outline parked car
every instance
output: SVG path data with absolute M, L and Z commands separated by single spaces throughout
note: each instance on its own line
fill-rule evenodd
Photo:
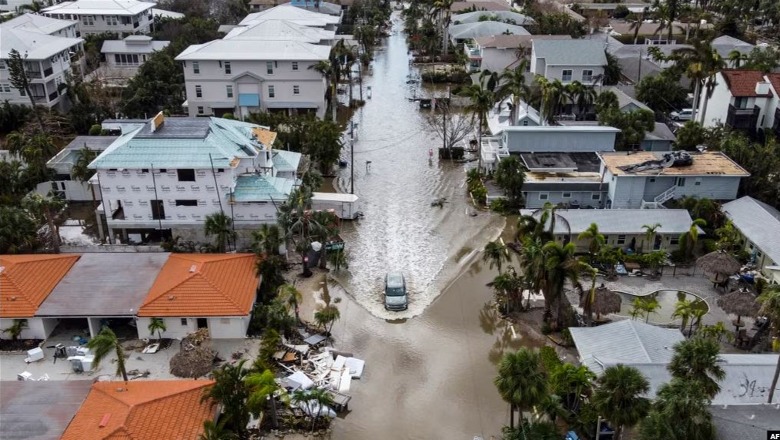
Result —
M 683 109 L 678 112 L 678 111 L 671 112 L 670 116 L 672 120 L 677 121 L 690 121 L 692 118 L 692 109 Z
M 385 308 L 388 310 L 406 310 L 408 307 L 408 302 L 405 279 L 403 274 L 399 272 L 391 272 L 386 275 L 385 282 Z

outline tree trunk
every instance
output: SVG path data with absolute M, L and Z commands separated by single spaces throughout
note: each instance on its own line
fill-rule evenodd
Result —
M 47 208 L 45 215 L 50 232 L 54 253 L 59 254 L 60 252 L 60 241 L 58 232 L 55 226 L 53 217 L 53 213 Z
M 32 112 L 34 113 L 42 133 L 46 133 L 46 130 L 43 121 L 37 108 L 29 86 L 29 81 L 24 88 L 27 95 L 30 101 L 32 108 Z
M 619 425 L 615 427 L 615 433 L 614 440 L 620 440 L 620 439 L 622 435 L 623 428 L 622 425 Z
M 514 419 L 515 409 L 514 405 L 510 403 L 510 429 L 514 429 Z M 779 365 L 780 367 L 780 362 Z
M 701 83 L 697 78 L 695 86 L 693 103 L 692 108 L 692 118 L 691 120 L 695 121 L 698 110 L 699 99 L 701 90 Z
M 270 397 L 271 405 L 271 415 L 272 425 L 274 428 L 278 428 L 278 418 L 277 413 L 276 402 L 272 392 Z
M 780 374 L 780 357 L 778 357 L 778 361 L 769 391 L 768 404 L 772 404 L 775 391 L 777 387 L 778 381 Z
M 331 99 L 332 111 L 332 121 L 335 123 L 337 120 L 337 110 L 338 106 L 337 91 L 337 84 L 338 80 L 336 79 L 333 83 L 331 87 L 332 87 Z
M 706 87 L 704 93 L 705 93 L 704 100 L 701 113 L 701 120 L 700 122 L 702 126 L 704 126 L 708 103 L 709 98 L 709 94 L 706 90 Z
M 478 120 L 478 149 L 477 147 L 478 153 L 478 169 L 481 174 L 482 171 L 482 162 L 481 149 L 482 127 L 482 116 L 480 113 Z
M 351 109 L 353 102 L 353 94 L 352 73 L 352 66 L 350 65 L 349 67 L 347 77 L 348 75 L 349 89 L 349 106 Z

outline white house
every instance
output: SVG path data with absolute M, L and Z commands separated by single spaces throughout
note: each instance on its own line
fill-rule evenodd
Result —
M 326 80 L 320 73 L 310 67 L 320 61 L 329 60 L 330 46 L 286 40 L 243 39 L 238 37 L 229 39 L 215 40 L 204 44 L 191 46 L 176 57 L 176 61 L 181 61 L 184 71 L 187 100 L 186 105 L 190 116 L 217 115 L 231 113 L 242 119 L 253 112 L 266 111 L 282 111 L 292 113 L 312 113 L 320 117 L 324 116 L 327 106 L 325 95 L 327 88 Z
M 62 278 L 66 275 L 79 258 L 79 255 L 68 255 L 35 254 L 31 255 L 0 255 L 0 323 L 0 330 L 5 330 L 14 324 L 14 320 L 24 319 L 28 325 L 19 336 L 23 339 L 46 339 L 58 324 L 57 320 L 47 320 L 35 316 L 39 308 Z M 7 332 L 1 332 L 0 339 L 10 339 L 11 335 Z
M 139 338 L 156 338 L 158 333 L 151 334 L 148 327 L 154 317 L 162 319 L 166 328 L 161 334 L 163 338 L 181 338 L 201 328 L 207 328 L 211 339 L 237 339 L 245 337 L 250 321 L 259 283 L 255 268 L 256 258 L 254 254 L 171 254 L 159 272 L 143 303 L 138 310 L 137 329 Z
M 75 1 L 64 1 L 43 9 L 42 14 L 53 18 L 73 20 L 78 21 L 78 36 L 82 36 L 109 32 L 119 34 L 120 37 L 133 34 L 150 32 L 153 21 L 152 8 L 156 7 L 155 3 L 132 0 L 77 0 Z
M 451 22 L 455 24 L 463 24 L 490 21 L 502 22 L 519 26 L 532 25 L 536 24 L 535 20 L 532 18 L 514 11 L 492 11 L 476 10 L 478 11 L 464 13 L 460 14 L 456 14 L 451 17 Z
M 780 283 L 780 212 L 773 207 L 749 196 L 745 196 L 736 200 L 723 204 L 720 209 L 739 231 L 743 248 L 755 262 L 756 266 L 770 282 Z
M 0 24 L 0 101 L 8 101 L 13 104 L 30 105 L 30 101 L 24 90 L 17 90 L 11 85 L 10 74 L 7 64 L 12 49 L 16 49 L 25 60 L 25 70 L 30 81 L 30 90 L 36 104 L 49 108 L 57 106 L 61 103 L 67 73 L 73 73 L 71 66 L 80 66 L 80 60 L 83 50 L 82 39 L 64 35 L 72 35 L 73 21 L 54 20 L 26 14 L 15 19 Z M 75 72 L 81 71 L 76 67 Z
M 248 14 L 239 24 L 241 26 L 248 26 L 260 22 L 270 20 L 280 20 L 291 21 L 304 26 L 322 28 L 326 30 L 335 30 L 341 21 L 341 17 L 311 11 L 288 4 L 283 4 L 260 12 Z
M 101 52 L 105 57 L 107 66 L 109 70 L 120 70 L 132 77 L 154 52 L 162 50 L 171 43 L 168 41 L 158 41 L 152 40 L 152 37 L 144 35 L 130 35 L 121 40 L 105 40 L 102 45 Z
M 457 44 L 479 37 L 483 37 L 506 34 L 517 35 L 531 35 L 524 27 L 512 24 L 496 21 L 483 21 L 481 22 L 459 24 L 450 24 L 448 28 L 448 33 L 451 40 Z
M 533 42 L 530 71 L 534 74 L 541 75 L 551 81 L 556 79 L 566 84 L 577 80 L 585 85 L 597 85 L 601 84 L 607 62 L 603 41 L 586 39 L 558 40 L 536 39 Z
M 496 72 L 502 72 L 507 68 L 512 69 L 516 67 L 520 59 L 530 57 L 532 41 L 536 39 L 571 39 L 569 35 L 513 35 L 501 34 L 497 35 L 480 36 L 464 43 L 464 50 L 468 58 L 467 67 L 470 71 L 475 72 L 487 69 Z
M 608 189 L 605 208 L 625 209 L 632 208 L 659 207 L 669 200 L 687 196 L 727 201 L 736 199 L 740 180 L 750 174 L 722 152 L 689 153 L 685 152 L 642 152 L 599 152 L 601 160 L 600 173 L 603 177 L 602 181 Z
M 38 184 L 36 191 L 44 195 L 51 191 L 66 200 L 73 201 L 93 201 L 100 200 L 100 193 L 96 187 L 88 183 L 75 180 L 73 176 L 73 169 L 80 157 L 82 149 L 86 148 L 97 154 L 109 147 L 117 138 L 116 136 L 78 136 L 47 162 L 47 167 L 55 172 L 52 180 Z
M 760 71 L 727 69 L 716 74 L 716 85 L 710 98 L 706 99 L 706 90 L 702 91 L 699 101 L 697 120 L 703 120 L 704 127 L 711 127 L 721 124 L 733 129 L 742 130 L 750 134 L 755 134 L 758 129 L 771 130 L 780 135 L 780 109 L 778 93 L 780 93 L 780 73 L 764 74 Z
M 183 239 L 204 242 L 203 227 L 206 216 L 222 211 L 231 217 L 235 228 L 241 237 L 261 224 L 276 222 L 276 206 L 284 201 L 297 183 L 300 153 L 272 149 L 276 134 L 254 124 L 218 118 L 165 118 L 159 114 L 138 128 L 127 130 L 88 166 L 98 172 L 90 181 L 98 185 L 102 203 L 97 210 L 99 222 L 106 222 L 110 240 L 145 242 L 160 235 L 179 236 Z

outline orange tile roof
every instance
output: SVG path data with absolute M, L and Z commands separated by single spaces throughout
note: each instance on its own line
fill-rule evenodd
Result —
M 780 94 L 780 73 L 770 73 L 766 75 L 770 82 L 776 93 Z
M 201 402 L 204 388 L 212 385 L 214 381 L 204 380 L 150 380 L 125 383 L 117 381 L 96 382 L 79 410 L 69 424 L 61 439 L 66 440 L 109 440 L 130 439 L 134 440 L 155 439 L 186 440 L 197 439 L 203 431 L 203 421 L 213 420 L 215 412 L 211 402 Z
M 36 254 L 32 255 L 0 255 L 0 317 L 7 318 L 25 318 L 32 317 L 46 298 L 79 258 L 79 255 L 55 255 Z
M 138 312 L 138 316 L 160 317 L 171 316 L 181 317 L 214 316 L 245 316 L 249 314 L 255 299 L 258 280 L 255 270 L 255 254 L 172 254 L 161 270 Z
M 771 92 L 764 95 L 758 95 L 756 92 L 756 84 L 764 81 L 763 72 L 751 70 L 732 70 L 726 69 L 721 72 L 733 97 L 746 97 L 771 96 Z

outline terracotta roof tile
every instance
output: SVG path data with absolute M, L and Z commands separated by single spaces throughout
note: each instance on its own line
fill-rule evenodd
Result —
M 39 254 L 35 255 L 0 255 L 0 317 L 7 318 L 17 318 L 32 317 L 46 298 L 79 258 L 79 255 L 50 255 Z
M 733 97 L 748 97 L 771 96 L 771 91 L 765 95 L 758 95 L 756 92 L 756 84 L 765 81 L 762 72 L 750 70 L 728 70 L 728 69 L 721 72 Z
M 138 316 L 152 316 L 156 317 L 175 316 L 195 317 L 200 316 L 244 316 L 249 314 L 255 299 L 258 280 L 255 270 L 255 256 L 251 254 L 172 254 L 160 272 L 138 312 Z
M 194 380 L 168 380 L 164 381 L 134 381 L 126 384 L 122 382 L 95 382 L 85 401 L 68 426 L 62 437 L 63 440 L 80 440 L 84 439 L 99 440 L 132 440 L 155 439 L 186 440 L 197 439 L 202 432 L 204 420 L 213 420 L 214 410 L 210 402 L 201 402 L 204 388 L 212 385 L 214 381 Z
M 780 94 L 780 73 L 771 73 L 766 75 L 766 76 L 769 80 L 775 92 L 776 93 Z

